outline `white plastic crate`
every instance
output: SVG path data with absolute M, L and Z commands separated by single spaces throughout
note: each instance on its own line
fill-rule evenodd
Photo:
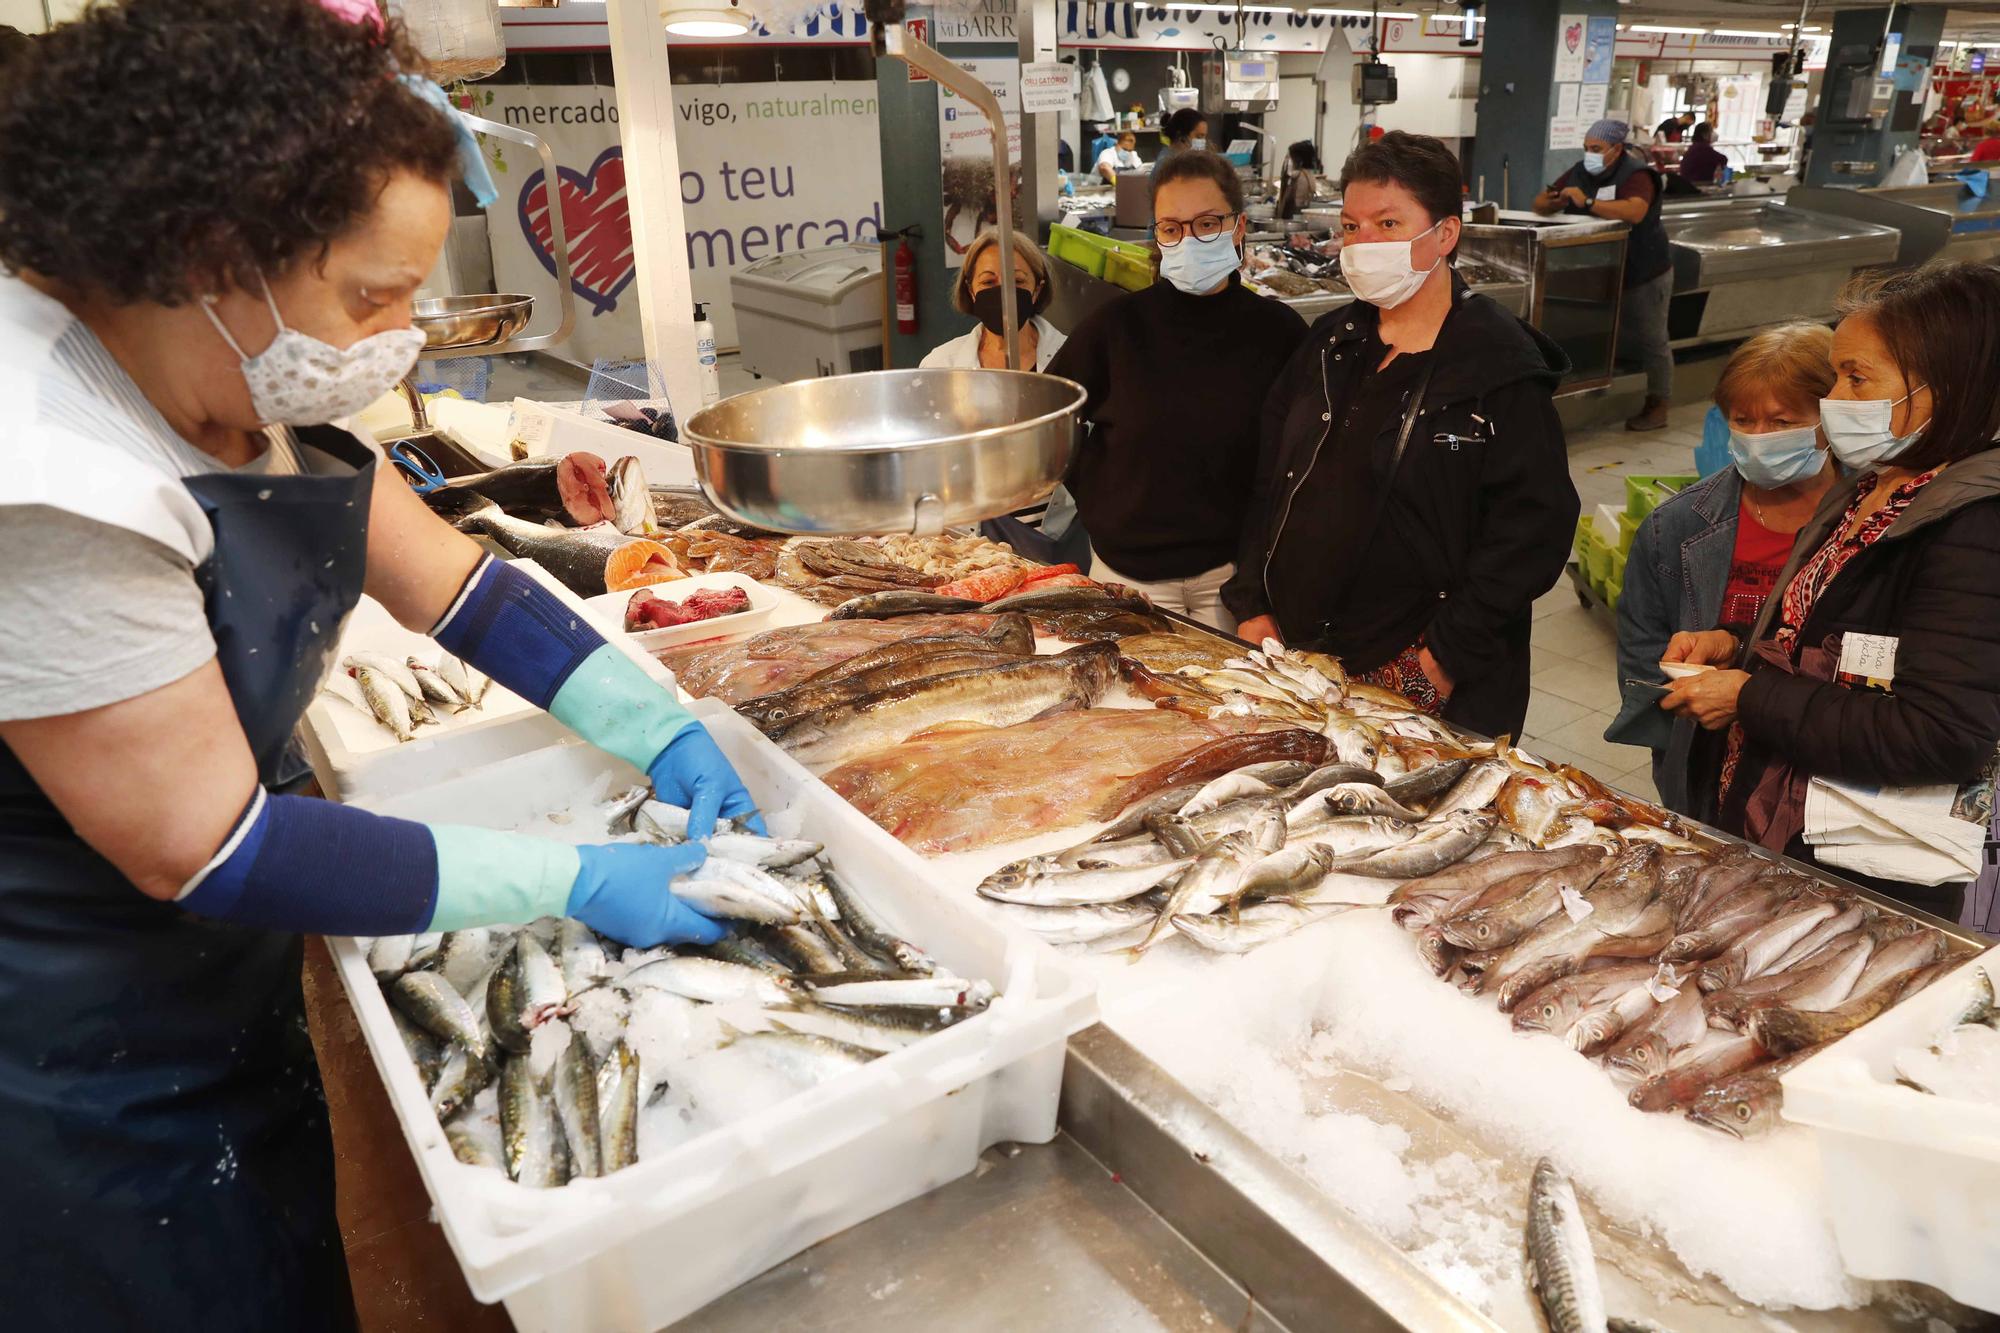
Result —
M 1844 1265 L 1857 1278 L 1916 1281 L 1937 1287 L 1964 1304 L 2000 1313 L 2000 1108 L 1935 1096 L 1896 1083 L 1894 1061 L 1901 1050 L 1931 1045 L 1971 997 L 1975 966 L 2000 983 L 2000 947 L 1988 951 L 1783 1076 L 1785 1117 L 1814 1129 L 1836 1237 Z
M 393 1026 L 386 1001 L 353 940 L 331 940 L 336 963 L 448 1239 L 476 1297 L 501 1301 L 522 1330 L 651 1330 L 673 1322 L 821 1239 L 972 1171 L 982 1150 L 998 1141 L 1044 1142 L 1053 1137 L 1066 1038 L 1097 1020 L 1094 985 L 1038 941 L 985 920 L 964 900 L 931 889 L 921 860 L 861 816 L 725 707 L 696 708 L 779 834 L 803 831 L 822 843 L 847 882 L 886 927 L 923 948 L 959 975 L 991 981 L 1002 993 L 985 1013 L 614 1175 L 544 1191 L 517 1186 L 500 1173 L 457 1162 Z M 608 771 L 635 782 L 635 770 L 577 742 L 513 758 L 422 793 L 364 804 L 382 814 L 508 828 L 567 804 Z
M 690 577 L 646 586 L 644 590 L 666 600 L 683 601 L 692 593 L 703 589 L 741 588 L 750 600 L 746 611 L 681 625 L 639 632 L 627 632 L 624 628 L 624 610 L 638 590 L 628 590 L 585 599 L 584 605 L 595 626 L 609 641 L 620 638 L 646 654 L 656 653 L 668 648 L 707 639 L 731 638 L 768 629 L 781 603 L 779 591 L 738 572 L 729 571 Z

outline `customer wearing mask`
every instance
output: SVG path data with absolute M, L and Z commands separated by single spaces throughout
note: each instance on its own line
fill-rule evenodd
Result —
M 1661 505 L 1639 526 L 1628 554 L 1618 612 L 1618 677 L 1622 683 L 1622 709 L 1604 736 L 1610 742 L 1647 746 L 1653 753 L 1653 778 L 1661 801 L 1667 808 L 1699 818 L 1713 819 L 1714 789 L 1690 782 L 1690 771 L 1715 771 L 1695 753 L 1701 733 L 1692 720 L 1669 717 L 1657 706 L 1667 677 L 1659 666 L 1675 633 L 1728 625 L 1747 635 L 1788 559 L 1796 532 L 1809 520 L 1838 475 L 1818 429 L 1821 401 L 1834 387 L 1831 331 L 1821 324 L 1795 323 L 1765 331 L 1739 346 L 1722 372 L 1714 396 L 1730 427 L 1731 467 L 1717 472 Z
M 1672 259 L 1661 215 L 1663 180 L 1642 154 L 1626 146 L 1627 124 L 1607 119 L 1595 122 L 1586 133 L 1584 157 L 1533 200 L 1534 212 L 1546 215 L 1560 212 L 1624 222 L 1632 227 L 1627 243 L 1618 331 L 1618 356 L 1639 361 L 1647 376 L 1646 399 L 1639 413 L 1625 422 L 1627 430 L 1642 431 L 1665 428 L 1672 389 L 1674 366 L 1668 331 L 1668 308 L 1673 286 Z
M 1676 683 L 1660 707 L 1727 735 L 1719 778 L 1720 826 L 1771 849 L 1810 858 L 1803 836 L 1806 785 L 1812 777 L 1870 785 L 1964 785 L 1982 777 L 2000 744 L 2000 579 L 2000 399 L 1990 391 L 1991 368 L 2000 362 L 2000 270 L 1976 263 L 1936 264 L 1868 279 L 1845 300 L 1832 351 L 1836 385 L 1821 405 L 1821 428 L 1848 477 L 1832 488 L 1799 535 L 1773 592 L 1747 636 L 1722 628 L 1674 635 L 1665 657 L 1719 668 Z M 1963 885 L 1881 884 L 1900 898 L 1947 917 L 1957 914 Z M 1864 680 L 1851 671 L 1870 648 L 1882 650 L 1893 664 L 1887 688 L 1878 688 L 1880 654 Z
M 1683 155 L 1678 168 L 1679 178 L 1689 184 L 1713 184 L 1728 165 L 1727 157 L 1714 147 L 1715 125 L 1704 121 L 1694 127 L 1692 142 Z
M 1322 317 L 1292 358 L 1265 405 L 1256 489 L 1237 570 L 1223 594 L 1246 639 L 1273 638 L 1339 655 L 1352 673 L 1396 690 L 1448 720 L 1485 735 L 1519 734 L 1528 704 L 1531 603 L 1560 576 L 1580 510 L 1551 394 L 1569 363 L 1555 343 L 1461 281 L 1450 266 L 1460 237 L 1461 173 L 1455 156 L 1436 138 L 1393 131 L 1349 156 L 1342 173 L 1342 272 L 1362 302 Z
M 1089 428 L 1067 479 L 1096 553 L 1092 576 L 1134 584 L 1160 604 L 1222 629 L 1235 627 L 1219 597 L 1239 546 L 1257 460 L 1259 412 L 1272 383 L 1305 334 L 1305 324 L 1291 309 L 1243 289 L 1238 276 L 1245 225 L 1242 185 L 1234 168 L 1216 154 L 1188 151 L 1155 168 L 1150 181 L 1161 278 L 1146 289 L 1117 297 L 1083 320 L 1048 367 L 1049 373 L 1078 381 L 1089 393 L 1082 414 Z
M 1167 117 L 1161 130 L 1167 142 L 1154 164 L 1156 170 L 1176 155 L 1190 151 L 1203 151 L 1207 149 L 1207 123 L 1201 112 L 1192 108 L 1181 108 Z

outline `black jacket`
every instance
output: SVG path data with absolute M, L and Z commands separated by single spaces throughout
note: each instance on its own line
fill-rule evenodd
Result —
M 1422 636 L 1456 688 L 1443 716 L 1461 726 L 1490 735 L 1519 735 L 1529 696 L 1529 644 L 1533 601 L 1557 580 L 1573 541 L 1580 504 L 1569 474 L 1563 432 L 1550 395 L 1570 363 L 1558 345 L 1490 299 L 1470 292 L 1453 274 L 1453 307 L 1436 339 L 1433 369 L 1407 450 L 1393 477 L 1374 541 L 1395 543 L 1405 580 L 1359 587 L 1329 568 L 1319 589 L 1287 589 L 1284 603 L 1321 605 L 1314 623 L 1279 625 L 1287 641 L 1321 645 L 1338 638 L 1337 627 L 1361 599 L 1369 599 L 1371 623 L 1393 622 L 1397 628 L 1376 644 L 1346 645 L 1353 670 L 1372 670 Z M 1236 575 L 1223 590 L 1224 601 L 1240 620 L 1272 611 L 1273 600 L 1265 578 L 1286 502 L 1308 470 L 1338 408 L 1325 391 L 1333 358 L 1352 353 L 1371 337 L 1379 311 L 1359 302 L 1320 318 L 1290 361 L 1266 400 L 1257 478 Z M 1402 421 L 1394 417 L 1383 426 L 1391 448 Z
M 1767 761 L 1783 759 L 1801 772 L 1841 780 L 1893 785 L 1962 784 L 1975 780 L 2000 745 L 2000 447 L 1962 460 L 1928 483 L 1880 539 L 1852 559 L 1822 592 L 1800 633 L 1800 646 L 1822 646 L 1831 637 L 1856 632 L 1897 638 L 1894 681 L 1888 693 L 1796 676 L 1754 658 L 1737 706 L 1746 744 L 1721 816 L 1724 827 L 1741 829 L 1743 804 Z M 1782 590 L 1842 520 L 1857 482 L 1837 484 L 1801 533 L 1776 586 Z M 1783 595 L 1775 593 L 1767 602 L 1750 642 L 1772 635 Z

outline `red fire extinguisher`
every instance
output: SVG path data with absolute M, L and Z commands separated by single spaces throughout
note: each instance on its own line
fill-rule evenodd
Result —
M 904 334 L 915 334 L 918 330 L 917 258 L 909 237 L 914 228 L 906 228 L 898 233 L 900 238 L 893 260 L 894 293 L 897 330 Z

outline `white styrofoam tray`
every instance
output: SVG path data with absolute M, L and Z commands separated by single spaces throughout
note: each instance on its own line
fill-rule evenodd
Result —
M 2000 1109 L 1928 1094 L 1896 1083 L 1895 1059 L 1904 1049 L 1929 1047 L 1972 996 L 1974 967 L 2000 983 L 1999 947 L 1989 950 L 1782 1076 L 1784 1116 L 1814 1130 L 1842 1263 L 1857 1278 L 1924 1281 L 1968 1305 L 2000 1313 Z
M 629 632 L 624 629 L 624 611 L 639 589 L 608 593 L 586 599 L 584 605 L 594 624 L 607 639 L 622 638 L 640 651 L 649 654 L 705 639 L 719 639 L 757 632 L 767 627 L 780 605 L 776 590 L 736 571 L 700 575 L 649 585 L 642 590 L 677 603 L 698 590 L 736 587 L 744 590 L 750 602 L 747 611 L 644 632 Z
M 545 713 L 495 681 L 487 691 L 481 707 L 452 714 L 439 711 L 439 723 L 416 728 L 412 741 L 399 742 L 391 731 L 344 700 L 321 691 L 308 706 L 300 729 L 308 759 L 324 792 L 339 799 L 383 798 L 421 789 L 504 758 L 560 743 L 570 732 Z M 342 631 L 333 666 L 353 653 L 376 652 L 401 660 L 409 655 L 434 664 L 444 651 L 433 639 L 401 626 L 380 603 L 364 596 Z M 533 561 L 511 562 L 588 619 L 582 600 Z M 626 645 L 623 635 L 605 635 L 655 679 L 670 684 L 672 674 L 655 659 Z
M 497 1172 L 457 1162 L 396 1032 L 385 1000 L 354 940 L 331 940 L 333 956 L 451 1246 L 476 1297 L 502 1301 L 521 1330 L 658 1329 L 822 1239 L 970 1172 L 984 1148 L 1001 1141 L 1043 1142 L 1053 1137 L 1066 1038 L 1096 1020 L 1095 987 L 1053 952 L 1027 936 L 983 919 L 962 900 L 932 890 L 920 860 L 844 803 L 728 709 L 710 705 L 697 710 L 758 801 L 774 834 L 804 832 L 822 842 L 846 881 L 887 928 L 917 944 L 959 975 L 990 980 L 1002 992 L 986 1013 L 611 1176 L 541 1192 L 516 1185 Z M 426 791 L 365 806 L 414 819 L 510 828 L 565 805 L 608 771 L 635 782 L 637 771 L 579 742 L 512 758 Z

